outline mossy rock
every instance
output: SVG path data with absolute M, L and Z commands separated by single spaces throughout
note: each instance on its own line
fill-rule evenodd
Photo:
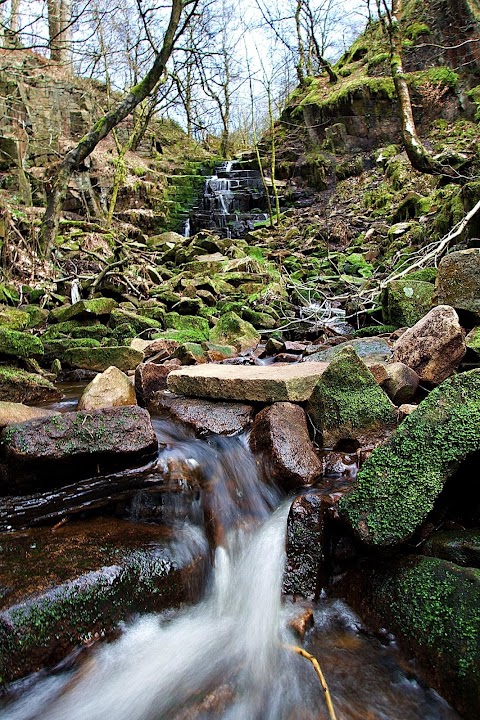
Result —
M 19 308 L 22 311 L 27 313 L 29 317 L 29 320 L 26 327 L 29 328 L 37 328 L 45 324 L 47 320 L 49 315 L 49 311 L 43 308 L 33 305 L 26 305 Z
M 80 347 L 67 350 L 63 355 L 63 359 L 66 364 L 72 367 L 102 372 L 111 366 L 115 366 L 124 372 L 134 369 L 144 358 L 144 353 L 126 346 L 108 346 L 104 347 L 88 348 Z
M 173 357 L 179 359 L 183 365 L 190 365 L 200 363 L 205 363 L 207 359 L 202 345 L 190 342 L 184 342 L 173 352 Z
M 103 342 L 104 345 L 124 345 L 133 338 L 137 335 L 135 328 L 127 322 L 120 324 L 110 331 L 111 333 L 110 337 L 107 337 Z
M 236 347 L 239 352 L 243 352 L 256 347 L 260 340 L 260 335 L 253 325 L 239 317 L 235 312 L 228 312 L 221 316 L 216 325 L 211 329 L 210 334 L 209 341 L 214 344 L 221 345 L 228 345 Z
M 417 270 L 411 272 L 406 275 L 404 279 L 410 281 L 417 280 L 426 282 L 435 283 L 438 273 L 437 268 L 424 268 Z
M 355 331 L 353 334 L 355 338 L 370 337 L 385 334 L 389 334 L 395 331 L 396 327 L 393 325 L 378 324 L 380 325 L 373 325 L 365 326 Z
M 412 414 L 406 418 L 386 443 L 376 449 L 358 472 L 356 488 L 340 501 L 341 512 L 363 541 L 370 545 L 389 546 L 405 542 L 423 522 L 433 507 L 446 482 L 468 455 L 480 449 L 480 370 L 475 369 L 450 378 L 434 389 Z
M 81 347 L 90 348 L 100 347 L 100 343 L 98 340 L 91 338 L 65 338 L 63 339 L 52 340 L 44 343 L 44 355 L 43 359 L 45 363 L 51 363 L 56 357 L 63 363 L 64 355 L 68 350 Z
M 392 355 L 392 349 L 385 339 L 374 336 L 369 336 L 364 339 L 360 338 L 353 339 L 328 348 L 309 355 L 305 360 L 309 362 L 324 362 L 329 361 L 341 354 L 345 348 L 353 348 L 357 356 L 364 362 L 374 363 L 388 361 Z
M 454 706 L 465 720 L 476 720 L 480 715 L 480 621 L 480 570 L 462 567 L 438 558 L 417 556 L 408 556 L 389 560 L 379 564 L 378 560 L 364 564 L 358 572 L 347 574 L 338 591 L 370 624 L 389 629 L 394 634 L 399 645 L 414 658 L 421 677 Z
M 438 270 L 438 304 L 449 304 L 457 310 L 467 311 L 478 316 L 480 312 L 480 249 L 474 248 L 466 250 L 452 252 L 442 258 Z
M 209 324 L 207 319 L 191 315 L 181 315 L 176 312 L 171 312 L 166 314 L 165 319 L 165 325 L 168 331 L 173 330 L 182 334 L 186 342 L 202 342 L 209 339 Z M 175 336 L 170 339 L 177 339 Z
M 164 305 L 158 302 L 152 301 L 148 301 L 148 303 L 142 304 L 138 307 L 137 311 L 138 315 L 155 320 L 161 324 L 163 328 L 164 325 L 164 320 L 166 311 Z
M 480 356 L 480 326 L 476 327 L 466 336 L 465 341 L 467 348 L 473 352 L 478 356 Z
M 351 346 L 346 346 L 332 360 L 315 387 L 307 406 L 307 412 L 314 427 L 321 433 L 324 446 L 333 447 L 339 442 L 346 440 L 356 440 L 361 442 L 367 437 L 395 424 L 396 417 L 395 408 L 384 391 L 379 387 L 374 377 Z
M 61 399 L 61 394 L 50 381 L 39 375 L 13 367 L 7 366 L 0 366 L 0 400 L 21 403 L 28 405 L 33 405 L 43 402 L 55 402 Z
M 116 301 L 110 298 L 98 298 L 90 300 L 82 300 L 72 305 L 65 305 L 50 311 L 50 319 L 56 322 L 65 322 L 74 318 L 89 316 L 100 317 L 110 315 L 112 311 L 117 305 Z
M 432 283 L 404 278 L 389 282 L 382 292 L 381 300 L 382 304 L 382 316 L 385 323 L 389 323 L 397 327 L 410 326 L 414 325 L 429 312 L 433 305 L 435 289 Z
M 0 327 L 0 355 L 5 355 L 20 358 L 28 358 L 39 357 L 44 354 L 44 349 L 42 341 L 32 335 L 14 330 L 11 330 Z
M 88 321 L 70 320 L 71 321 L 61 322 L 49 325 L 42 335 L 42 340 L 45 341 L 55 340 L 67 337 L 77 338 L 80 337 L 92 337 L 95 339 L 101 340 L 110 334 L 111 330 L 101 323 L 90 324 Z
M 127 324 L 133 328 L 136 335 L 146 331 L 162 329 L 163 325 L 161 321 L 119 308 L 115 308 L 110 315 L 110 324 L 114 329 L 121 325 Z
M 30 316 L 25 310 L 21 310 L 2 305 L 0 307 L 0 327 L 4 327 L 13 330 L 23 330 L 29 326 Z

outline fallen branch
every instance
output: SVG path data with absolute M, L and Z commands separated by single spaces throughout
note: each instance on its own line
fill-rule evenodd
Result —
M 312 655 L 299 646 L 288 645 L 284 645 L 285 648 L 309 660 L 312 664 L 323 688 L 325 699 L 330 718 L 330 720 L 336 720 L 336 717 L 329 689 L 318 660 Z

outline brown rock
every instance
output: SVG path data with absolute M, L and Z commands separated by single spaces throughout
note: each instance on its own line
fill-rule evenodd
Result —
M 417 373 L 402 362 L 394 362 L 385 366 L 385 369 L 387 377 L 380 383 L 382 388 L 388 395 L 395 405 L 399 405 L 410 402 L 414 397 L 419 385 L 420 379 Z
M 151 362 L 139 364 L 135 371 L 135 388 L 140 405 L 147 406 L 156 392 L 166 389 L 168 375 L 173 369 L 171 365 L 158 365 Z M 179 359 L 173 367 L 177 367 L 181 366 Z
M 20 423 L 34 419 L 45 418 L 51 417 L 59 412 L 42 408 L 30 407 L 20 403 L 0 401 L 0 428 L 2 428 L 12 424 Z
M 298 608 L 298 613 L 289 623 L 289 627 L 297 636 L 302 642 L 307 631 L 313 627 L 314 623 L 314 617 L 312 609 L 308 607 Z
M 445 305 L 435 307 L 421 320 L 408 330 L 396 341 L 394 348 L 393 361 L 402 362 L 417 373 L 421 380 L 434 384 L 439 384 L 453 373 L 456 367 L 466 352 L 466 348 L 463 331 L 459 324 L 458 315 L 452 307 Z
M 373 364 L 367 364 L 368 368 L 374 377 L 377 383 L 380 385 L 387 379 L 388 375 L 386 368 L 388 364 L 384 363 L 375 363 Z
M 264 453 L 267 471 L 272 480 L 285 489 L 289 490 L 304 485 L 309 485 L 322 474 L 322 464 L 315 452 L 308 433 L 305 411 L 300 406 L 290 403 L 278 402 L 262 410 L 255 418 L 250 437 L 250 444 L 253 451 Z
M 283 401 L 302 402 L 309 398 L 315 386 L 328 364 L 311 362 L 286 365 L 252 366 L 206 364 L 199 366 L 187 367 L 171 372 L 166 383 L 170 391 L 189 396 L 260 402 L 278 402 Z
M 91 410 L 103 408 L 119 406 L 136 405 L 136 399 L 135 390 L 130 380 L 126 374 L 113 365 L 102 373 L 97 375 L 86 387 L 78 403 L 78 410 Z
M 290 509 L 287 525 L 287 536 L 286 547 L 287 559 L 283 584 L 283 592 L 289 595 L 299 596 L 311 600 L 317 599 L 320 591 L 322 568 L 325 562 L 325 513 L 328 506 L 320 495 L 312 492 L 295 498 Z
M 148 405 L 150 412 L 154 414 L 166 414 L 194 429 L 197 435 L 204 435 L 210 433 L 225 435 L 230 435 L 241 432 L 252 423 L 253 409 L 250 405 L 239 403 L 233 403 L 217 402 L 201 399 L 178 396 L 168 392 L 155 392 Z
M 285 341 L 281 348 L 281 352 L 295 354 L 302 354 L 305 350 L 307 346 L 303 343 L 295 341 Z

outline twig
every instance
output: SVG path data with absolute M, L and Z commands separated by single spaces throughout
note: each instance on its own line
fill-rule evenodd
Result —
M 325 699 L 330 718 L 330 720 L 336 720 L 336 717 L 330 693 L 329 689 L 318 660 L 312 655 L 299 646 L 293 645 L 284 645 L 285 648 L 309 660 L 312 664 L 323 688 Z

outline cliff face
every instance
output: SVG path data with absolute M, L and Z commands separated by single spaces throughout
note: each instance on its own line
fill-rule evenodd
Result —
M 0 49 L 0 188 L 26 205 L 43 206 L 45 202 L 45 184 L 48 180 L 48 170 L 69 148 L 76 144 L 108 105 L 105 87 L 99 83 L 70 76 L 59 66 L 30 51 Z M 188 207 L 202 181 L 201 165 L 210 161 L 209 154 L 188 140 L 180 128 L 169 122 L 152 122 L 136 152 L 128 152 L 125 157 L 125 179 L 119 192 L 116 209 L 119 219 L 137 222 L 146 231 L 160 231 L 179 226 L 182 210 Z M 107 137 L 98 147 L 71 181 L 65 210 L 85 216 L 99 216 L 105 209 L 111 194 L 118 155 L 112 137 Z M 128 118 L 117 130 L 119 141 L 124 143 L 133 128 Z

